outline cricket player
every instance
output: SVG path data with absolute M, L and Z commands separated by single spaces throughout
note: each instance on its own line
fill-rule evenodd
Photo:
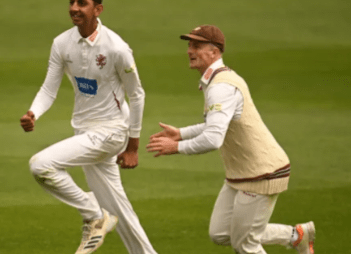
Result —
M 102 0 L 69 0 L 69 14 L 75 26 L 56 37 L 52 45 L 47 75 L 29 110 L 21 119 L 21 125 L 26 132 L 33 131 L 36 122 L 44 112 L 50 108 L 56 97 L 64 72 L 67 75 L 73 87 L 75 95 L 74 109 L 71 123 L 75 131 L 75 135 L 51 146 L 34 155 L 30 160 L 30 169 L 36 180 L 46 191 L 65 203 L 77 209 L 81 213 L 84 223 L 81 243 L 75 254 L 85 254 L 94 252 L 102 244 L 106 234 L 114 229 L 117 223 L 117 231 L 130 254 L 152 254 L 156 253 L 148 239 L 129 201 L 123 188 L 117 163 L 123 168 L 135 168 L 138 163 L 138 150 L 145 96 L 144 91 L 141 85 L 131 49 L 118 35 L 103 25 L 98 17 L 103 10 Z M 77 186 L 65 169 L 76 166 L 82 166 L 91 192 L 85 192 Z M 129 106 L 125 99 L 126 94 L 129 98 Z
M 179 153 L 184 154 L 196 154 L 205 153 L 216 149 L 220 150 L 226 173 L 226 179 L 215 204 L 211 218 L 209 232 L 211 238 L 217 245 L 231 245 L 236 252 L 241 254 L 252 253 L 262 254 L 266 253 L 261 244 L 278 244 L 294 248 L 301 254 L 314 254 L 313 248 L 315 236 L 315 227 L 313 222 L 292 226 L 277 224 L 270 224 L 269 221 L 274 209 L 279 193 L 287 190 L 290 173 L 290 163 L 287 155 L 274 138 L 263 122 L 253 102 L 247 85 L 244 80 L 232 70 L 224 65 L 222 57 L 225 47 L 225 37 L 218 27 L 208 25 L 203 25 L 194 29 L 188 34 L 181 35 L 181 39 L 189 41 L 188 52 L 191 69 L 197 69 L 202 76 L 200 82 L 200 90 L 204 92 L 205 102 L 204 113 L 206 122 L 199 124 L 178 129 L 174 127 L 161 123 L 162 131 L 151 136 L 147 148 L 149 152 L 157 152 L 155 156 L 167 155 Z

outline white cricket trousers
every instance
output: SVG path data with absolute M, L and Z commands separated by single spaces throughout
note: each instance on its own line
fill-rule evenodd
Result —
M 76 131 L 76 135 L 59 142 L 43 150 L 32 157 L 30 161 L 30 169 L 38 183 L 47 191 L 60 200 L 69 205 L 78 209 L 84 219 L 92 219 L 97 217 L 101 212 L 102 207 L 112 214 L 118 216 L 119 221 L 116 229 L 130 254 L 152 254 L 156 253 L 144 231 L 127 197 L 122 185 L 118 166 L 116 163 L 117 155 L 124 151 L 128 142 L 128 135 L 120 131 L 106 128 L 99 128 L 99 129 L 84 131 Z M 76 184 L 64 168 L 82 166 L 85 173 L 86 179 L 91 192 L 85 192 L 79 187 Z
M 238 190 L 232 188 L 225 183 L 220 192 L 217 198 L 211 218 L 209 232 L 211 238 L 213 242 L 219 245 L 231 245 L 236 252 L 240 254 L 254 253 L 257 254 L 267 254 L 261 244 L 278 244 L 288 247 L 291 239 L 293 227 L 291 226 L 279 224 L 270 224 L 268 223 L 272 214 L 279 194 L 271 195 L 260 195 L 249 192 L 245 192 Z

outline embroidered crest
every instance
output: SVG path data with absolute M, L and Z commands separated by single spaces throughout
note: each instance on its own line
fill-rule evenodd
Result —
M 106 64 L 106 57 L 104 55 L 100 54 L 96 56 L 97 67 L 98 66 L 99 66 L 101 70 Z

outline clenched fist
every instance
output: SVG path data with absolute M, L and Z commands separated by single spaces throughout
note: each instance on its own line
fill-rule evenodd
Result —
M 35 122 L 35 117 L 33 112 L 32 111 L 28 111 L 20 120 L 20 123 L 25 132 L 29 132 L 34 130 Z

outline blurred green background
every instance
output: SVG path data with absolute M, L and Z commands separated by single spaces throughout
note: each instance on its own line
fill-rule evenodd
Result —
M 317 230 L 315 253 L 351 253 L 349 241 L 351 234 L 349 219 L 351 207 L 351 175 L 350 171 L 351 123 L 350 81 L 351 77 L 351 2 L 344 0 L 312 0 L 308 1 L 252 0 L 247 1 L 225 0 L 214 1 L 204 0 L 152 0 L 118 1 L 104 0 L 105 9 L 101 17 L 102 23 L 117 32 L 132 47 L 146 94 L 146 102 L 140 151 L 140 166 L 134 170 L 121 171 L 124 187 L 154 247 L 160 254 L 199 253 L 233 253 L 230 247 L 220 247 L 213 244 L 208 237 L 208 225 L 213 205 L 224 180 L 224 171 L 217 152 L 196 156 L 177 156 L 154 158 L 145 149 L 149 136 L 159 130 L 159 120 L 179 127 L 202 122 L 203 94 L 196 88 L 200 73 L 188 69 L 187 44 L 178 37 L 201 24 L 215 24 L 226 34 L 227 46 L 223 60 L 248 82 L 254 100 L 265 122 L 291 158 L 292 173 L 288 192 L 281 194 L 271 221 L 277 223 L 292 224 L 314 220 Z M 28 161 L 31 156 L 49 145 L 74 134 L 70 125 L 74 91 L 65 76 L 55 104 L 38 122 L 34 133 L 24 133 L 19 125 L 19 118 L 26 112 L 45 77 L 52 39 L 72 26 L 68 13 L 68 1 L 14 0 L 0 2 L 0 15 L 2 34 L 0 38 L 0 103 L 1 107 L 0 134 L 0 254 L 35 253 L 74 253 L 80 241 L 81 218 L 75 210 L 57 201 L 38 186 L 29 172 Z M 109 234 L 105 243 L 96 253 L 127 253 L 117 234 Z M 83 174 L 79 168 L 69 169 L 79 185 L 87 189 Z M 296 253 L 278 246 L 267 246 L 267 253 Z

